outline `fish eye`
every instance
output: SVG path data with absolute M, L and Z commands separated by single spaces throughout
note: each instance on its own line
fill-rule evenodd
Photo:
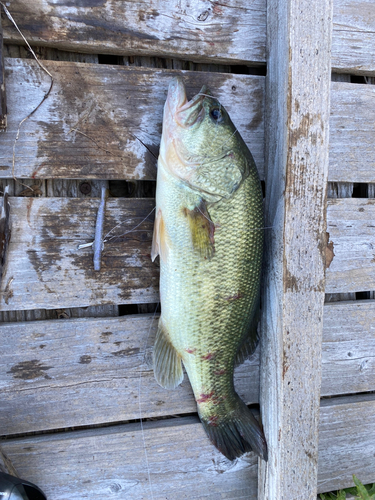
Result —
M 216 121 L 220 121 L 222 118 L 222 114 L 219 108 L 215 108 L 210 111 L 210 116 Z

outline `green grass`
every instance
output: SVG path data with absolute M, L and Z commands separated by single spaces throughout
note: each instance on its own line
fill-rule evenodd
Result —
M 351 488 L 347 488 L 336 492 L 324 493 L 319 495 L 321 500 L 346 500 L 346 495 L 349 494 L 354 495 L 356 500 L 375 500 L 375 483 L 368 485 L 363 485 L 359 479 L 353 474 L 353 480 L 356 486 Z

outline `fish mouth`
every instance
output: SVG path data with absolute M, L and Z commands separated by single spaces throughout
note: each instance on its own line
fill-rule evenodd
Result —
M 189 101 L 186 96 L 186 89 L 183 80 L 179 75 L 170 82 L 167 99 L 167 106 L 175 122 L 180 126 L 184 128 L 188 128 L 202 121 L 205 114 L 203 103 L 206 97 L 211 95 L 209 89 L 204 85 L 199 93 Z

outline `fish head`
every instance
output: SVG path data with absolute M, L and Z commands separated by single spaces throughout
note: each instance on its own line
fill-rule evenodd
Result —
M 164 110 L 163 129 L 159 160 L 170 173 L 194 189 L 203 193 L 206 200 L 212 202 L 231 197 L 243 181 L 249 174 L 249 168 L 253 159 L 248 149 L 231 120 L 226 110 L 217 99 L 213 97 L 209 89 L 205 86 L 190 101 L 187 99 L 185 86 L 181 77 L 175 77 L 170 84 Z

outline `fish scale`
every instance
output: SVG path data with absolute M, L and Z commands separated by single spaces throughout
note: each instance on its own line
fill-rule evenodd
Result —
M 223 107 L 210 97 L 206 87 L 188 103 L 182 80 L 178 78 L 171 82 L 165 107 L 157 179 L 156 212 L 152 257 L 160 253 L 160 283 L 161 315 L 154 350 L 154 370 L 156 379 L 162 386 L 170 389 L 176 387 L 183 379 L 181 360 L 186 370 L 197 402 L 199 416 L 210 439 L 230 460 L 251 449 L 266 460 L 267 449 L 263 431 L 250 411 L 235 392 L 233 381 L 234 366 L 243 345 L 245 352 L 252 352 L 257 342 L 256 314 L 259 306 L 259 293 L 263 248 L 263 207 L 261 186 L 253 158 Z

